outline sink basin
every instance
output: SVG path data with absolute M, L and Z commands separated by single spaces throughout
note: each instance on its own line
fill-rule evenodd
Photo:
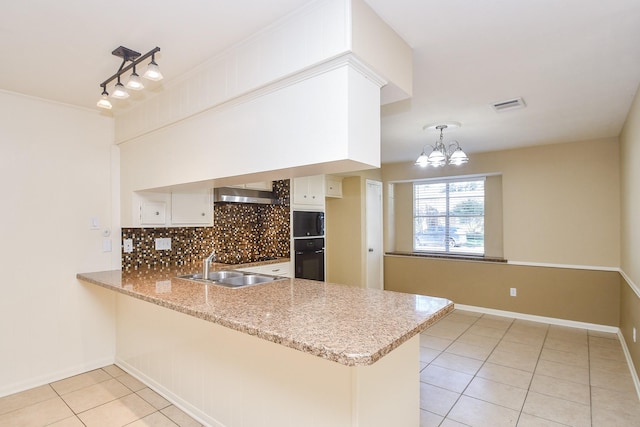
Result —
M 281 277 L 264 275 L 251 273 L 246 273 L 235 271 L 222 270 L 210 272 L 208 278 L 205 280 L 202 279 L 202 274 L 198 273 L 180 276 L 177 277 L 184 279 L 203 281 L 208 283 L 233 288 L 238 288 L 271 282 L 282 278 Z
M 235 271 L 230 271 L 224 270 L 222 271 L 216 271 L 210 272 L 208 278 L 205 280 L 216 281 L 220 281 L 228 278 L 237 277 L 243 276 L 243 273 Z M 194 280 L 202 280 L 202 273 L 196 273 L 187 275 L 179 276 L 179 278 Z
M 238 278 L 243 276 L 244 275 L 240 272 L 234 271 L 214 271 L 209 273 L 209 275 L 208 280 L 217 281 L 221 281 L 232 278 Z
M 241 275 L 240 277 L 231 277 L 226 279 L 222 279 L 220 283 L 235 287 L 247 286 L 274 281 L 277 277 L 268 276 L 253 274 L 249 274 L 245 275 Z

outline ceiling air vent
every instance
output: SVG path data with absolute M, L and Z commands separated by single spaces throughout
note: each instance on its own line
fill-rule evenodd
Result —
M 492 104 L 492 108 L 497 112 L 499 112 L 516 109 L 527 107 L 522 97 L 518 98 L 497 102 Z

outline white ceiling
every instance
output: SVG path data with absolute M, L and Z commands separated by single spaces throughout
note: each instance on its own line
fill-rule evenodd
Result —
M 436 131 L 422 131 L 424 124 L 450 120 L 461 122 L 463 127 L 445 133 L 445 141 L 456 138 L 468 153 L 534 145 L 618 136 L 640 79 L 640 0 L 364 0 L 414 48 L 414 93 L 411 99 L 382 107 L 382 162 L 415 160 L 425 143 L 436 141 Z M 167 81 L 176 77 L 297 8 L 310 0 L 183 0 L 178 3 L 145 0 L 100 2 L 81 0 L 23 0 L 4 3 L 0 21 L 0 89 L 94 109 L 100 92 L 99 83 L 116 72 L 121 60 L 109 53 L 120 44 L 143 53 L 158 45 L 162 48 L 157 60 Z M 528 108 L 495 114 L 489 104 L 523 96 Z

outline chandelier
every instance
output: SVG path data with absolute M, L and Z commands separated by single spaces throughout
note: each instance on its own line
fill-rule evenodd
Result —
M 149 57 L 152 57 L 143 75 L 146 79 L 154 81 L 162 80 L 163 77 L 155 60 L 155 53 L 159 52 L 161 48 L 157 47 L 143 55 L 137 52 L 122 46 L 120 46 L 111 52 L 114 55 L 120 57 L 123 61 L 116 73 L 100 84 L 102 89 L 101 98 L 97 104 L 98 108 L 111 109 L 112 105 L 108 98 L 109 94 L 106 89 L 108 84 L 112 81 L 117 79 L 117 83 L 114 86 L 111 96 L 116 99 L 125 99 L 129 97 L 127 89 L 134 90 L 141 90 L 145 87 L 136 71 L 136 66 Z M 125 86 L 121 82 L 121 75 L 130 70 L 132 68 L 132 72 Z M 126 66 L 127 62 L 132 62 Z
M 436 167 L 447 165 L 453 165 L 458 166 L 467 163 L 469 159 L 457 141 L 453 141 L 447 148 L 443 141 L 443 130 L 449 128 L 460 127 L 460 123 L 451 122 L 446 124 L 429 125 L 424 126 L 423 129 L 435 129 L 440 131 L 439 141 L 436 141 L 434 147 L 428 144 L 424 146 L 422 152 L 414 164 L 423 167 L 431 166 Z M 425 149 L 428 145 L 432 150 L 429 155 L 425 154 Z

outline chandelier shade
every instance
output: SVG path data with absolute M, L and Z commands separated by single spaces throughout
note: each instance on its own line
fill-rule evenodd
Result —
M 441 167 L 447 165 L 459 166 L 468 162 L 469 158 L 462 149 L 457 141 L 453 141 L 447 148 L 444 143 L 443 138 L 443 131 L 449 127 L 459 127 L 460 123 L 452 122 L 448 124 L 440 124 L 433 126 L 427 125 L 422 129 L 433 128 L 440 131 L 440 136 L 438 141 L 432 146 L 428 144 L 424 146 L 421 153 L 414 164 L 421 167 L 433 166 L 431 167 Z M 432 149 L 428 156 L 425 151 L 428 146 Z

